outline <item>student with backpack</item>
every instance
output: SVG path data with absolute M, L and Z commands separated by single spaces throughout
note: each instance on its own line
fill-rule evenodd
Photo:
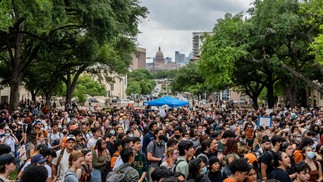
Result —
M 71 135 L 68 135 L 66 138 L 66 148 L 64 148 L 56 152 L 57 156 L 52 162 L 52 176 L 55 177 L 56 175 L 57 179 L 57 182 L 63 182 L 64 180 L 65 172 L 66 172 L 68 168 L 69 158 L 70 154 L 74 151 L 74 149 L 76 142 L 75 136 Z
M 194 156 L 194 152 L 193 144 L 191 141 L 183 140 L 178 144 L 179 156 L 175 162 L 172 172 L 174 173 L 179 172 L 184 174 L 186 179 L 188 179 L 187 178 L 189 174 L 189 167 L 188 160 Z
M 146 176 L 148 169 L 148 163 L 145 154 L 141 151 L 142 147 L 140 138 L 136 137 L 134 137 L 133 142 L 133 147 L 134 157 L 135 157 L 134 161 L 132 165 L 138 172 L 139 174 L 139 178 L 138 182 L 146 182 Z
M 133 163 L 135 159 L 134 153 L 132 148 L 128 147 L 121 151 L 121 157 L 124 163 L 116 169 L 108 174 L 106 180 L 106 182 L 128 182 L 139 181 L 139 175 L 138 171 L 131 166 Z

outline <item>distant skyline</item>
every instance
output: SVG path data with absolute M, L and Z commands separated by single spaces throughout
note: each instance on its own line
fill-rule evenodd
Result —
M 147 7 L 149 12 L 146 19 L 142 20 L 139 26 L 140 33 L 138 37 L 138 47 L 146 48 L 146 53 L 147 57 L 154 57 L 160 46 L 165 58 L 170 56 L 174 62 L 175 60 L 175 51 L 178 51 L 182 53 L 187 57 L 192 50 L 192 32 L 212 32 L 217 19 L 224 18 L 225 13 L 230 13 L 235 14 L 239 12 L 246 12 L 250 6 L 250 5 L 253 0 L 142 0 L 141 5 Z M 147 60 L 147 62 L 152 62 L 152 60 Z

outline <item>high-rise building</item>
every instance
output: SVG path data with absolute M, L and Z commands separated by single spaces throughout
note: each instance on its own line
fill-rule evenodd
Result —
M 146 65 L 146 49 L 144 48 L 137 47 L 137 51 L 136 52 L 133 56 L 132 63 L 130 67 L 130 69 L 134 70 L 139 69 L 145 69 Z
M 201 39 L 201 36 L 206 33 L 207 34 L 211 35 L 213 33 L 211 32 L 193 32 L 192 43 L 192 49 L 193 57 L 199 57 L 200 55 L 200 49 L 203 43 Z
M 175 51 L 175 63 L 180 64 L 185 64 L 185 54 L 180 53 L 179 51 Z

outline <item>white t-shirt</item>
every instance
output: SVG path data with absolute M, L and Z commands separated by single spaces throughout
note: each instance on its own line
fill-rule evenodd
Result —
M 46 163 L 45 167 L 47 170 L 48 174 L 48 178 L 52 177 L 52 172 L 51 167 L 47 164 Z M 31 161 L 27 161 L 23 167 L 22 167 L 21 171 L 24 172 L 24 171 L 31 163 Z
M 118 156 L 118 157 L 114 166 L 113 170 L 114 170 L 120 166 L 124 163 L 121 157 L 122 156 Z
M 57 181 L 60 182 L 64 182 L 64 177 L 65 173 L 69 167 L 68 164 L 69 163 L 68 160 L 70 155 L 71 154 L 67 152 L 65 148 L 63 155 L 61 159 L 60 164 L 58 167 L 57 174 L 59 174 Z M 59 165 L 57 164 L 58 160 L 59 156 L 60 156 L 61 150 L 60 150 L 56 152 L 57 156 L 57 157 L 53 159 L 52 164 L 55 165 Z

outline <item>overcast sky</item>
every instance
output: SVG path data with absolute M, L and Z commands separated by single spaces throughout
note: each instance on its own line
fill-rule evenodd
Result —
M 224 17 L 225 13 L 230 13 L 234 14 L 242 11 L 246 12 L 249 7 L 252 0 L 142 0 L 142 5 L 148 8 L 149 13 L 146 19 L 142 20 L 141 24 L 139 25 L 139 29 L 142 33 L 138 37 L 138 46 L 141 47 L 146 48 L 147 57 L 154 57 L 159 46 L 164 54 L 164 57 L 171 57 L 173 62 L 175 59 L 175 51 L 179 51 L 187 56 L 192 50 L 192 32 L 198 32 L 203 31 L 211 32 L 217 19 Z M 151 62 L 151 60 L 147 60 L 147 62 Z

